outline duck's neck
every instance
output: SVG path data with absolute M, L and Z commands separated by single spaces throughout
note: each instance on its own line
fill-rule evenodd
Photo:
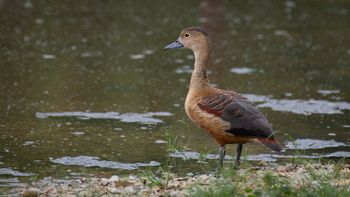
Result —
M 194 67 L 194 71 L 193 69 L 190 85 L 190 89 L 201 89 L 209 86 L 209 82 L 207 77 L 206 68 L 208 61 L 209 61 L 210 51 L 209 47 L 206 49 L 194 50 L 195 60 Z

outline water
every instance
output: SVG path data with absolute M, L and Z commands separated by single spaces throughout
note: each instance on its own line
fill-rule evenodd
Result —
M 165 123 L 160 119 L 155 118 L 152 116 L 171 116 L 172 114 L 168 112 L 158 112 L 136 113 L 129 113 L 121 114 L 117 112 L 95 113 L 97 112 L 52 112 L 46 113 L 38 112 L 34 115 L 40 119 L 52 117 L 76 117 L 80 119 L 86 120 L 93 119 L 111 119 L 118 120 L 122 122 L 131 123 L 152 124 L 156 124 Z
M 252 68 L 244 67 L 237 67 L 233 68 L 230 70 L 232 73 L 241 74 L 250 74 L 256 72 L 256 69 Z
M 65 165 L 81 166 L 88 167 L 94 167 L 107 168 L 114 169 L 131 170 L 135 170 L 139 168 L 140 167 L 149 167 L 160 166 L 159 162 L 152 161 L 148 163 L 124 163 L 111 161 L 99 160 L 101 159 L 97 157 L 83 156 L 78 156 L 76 157 L 65 157 L 59 158 L 53 159 L 55 158 L 50 158 L 50 161 L 53 163 Z
M 270 108 L 275 111 L 280 111 L 289 112 L 297 114 L 311 115 L 314 114 L 343 114 L 345 111 L 350 110 L 350 103 L 342 101 L 340 102 L 335 102 L 324 100 L 319 100 L 311 99 L 307 100 L 295 99 L 274 99 L 270 96 L 266 96 L 250 94 L 243 95 L 250 100 L 257 103 L 260 108 Z
M 47 176 L 68 177 L 78 174 L 86 176 L 108 176 L 112 174 L 128 174 L 130 169 L 147 169 L 151 166 L 166 165 L 172 160 L 179 165 L 174 165 L 173 171 L 186 172 L 205 172 L 214 168 L 218 150 L 217 144 L 206 134 L 190 122 L 184 112 L 183 107 L 193 63 L 193 55 L 187 50 L 163 52 L 163 47 L 176 39 L 180 30 L 188 26 L 202 26 L 208 31 L 212 42 L 213 53 L 208 73 L 211 83 L 219 87 L 238 91 L 257 103 L 273 125 L 279 139 L 284 147 L 284 152 L 278 156 L 259 144 L 244 145 L 244 159 L 282 162 L 291 158 L 298 152 L 303 158 L 349 158 L 350 146 L 350 20 L 350 3 L 342 1 L 200 1 L 115 1 L 92 2 L 82 1 L 8 1 L 0 0 L 0 69 L 0 173 L 0 185 L 19 187 L 32 177 L 42 178 Z M 180 154 L 192 159 L 183 160 L 176 152 L 168 152 L 167 132 L 175 136 Z M 234 146 L 229 146 L 227 159 L 234 158 Z

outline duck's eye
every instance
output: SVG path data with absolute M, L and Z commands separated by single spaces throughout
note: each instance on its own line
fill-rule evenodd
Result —
M 187 37 L 191 36 L 187 33 L 183 36 Z

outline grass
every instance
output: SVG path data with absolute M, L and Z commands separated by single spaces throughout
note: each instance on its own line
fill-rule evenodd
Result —
M 238 170 L 233 168 L 223 169 L 219 173 L 219 177 L 211 180 L 209 185 L 198 184 L 192 185 L 188 190 L 188 196 L 229 197 L 233 196 L 256 197 L 261 197 L 265 196 L 272 197 L 290 197 L 294 196 L 301 197 L 337 197 L 350 196 L 350 176 L 349 169 L 346 174 L 343 170 L 346 163 L 344 159 L 337 162 L 322 159 L 316 160 L 305 159 L 300 157 L 303 153 L 302 151 L 295 149 L 295 156 L 290 160 L 291 164 L 299 170 L 304 171 L 303 173 L 293 170 L 287 170 L 285 173 L 277 172 L 276 168 L 268 167 L 263 170 L 257 170 L 251 163 L 247 162 L 243 163 Z M 156 186 L 166 190 L 169 182 L 173 178 L 171 171 L 174 166 L 181 171 L 181 165 L 178 160 L 169 157 L 166 163 L 156 171 L 150 169 L 141 173 L 140 177 L 145 180 L 150 187 Z M 166 131 L 167 151 L 172 152 L 184 150 L 178 137 Z M 204 152 L 200 152 L 199 161 L 205 161 L 208 153 Z
M 237 171 L 229 170 L 224 170 L 221 175 L 223 179 L 216 179 L 213 183 L 206 187 L 197 186 L 191 192 L 189 196 L 218 196 L 222 197 L 229 196 L 236 196 L 259 197 L 263 196 L 274 197 L 294 196 L 301 197 L 337 197 L 350 196 L 350 172 L 345 173 L 341 172 L 345 164 L 344 160 L 337 162 L 330 162 L 326 164 L 321 164 L 321 161 L 308 161 L 304 160 L 302 166 L 308 172 L 299 178 L 286 176 L 268 169 L 266 172 L 260 171 L 261 174 L 253 170 L 243 169 Z M 331 170 L 321 169 L 333 166 Z
M 191 194 L 191 196 L 196 197 L 213 197 L 234 196 L 239 193 L 238 192 L 237 187 L 232 186 L 230 182 L 226 180 L 223 181 L 215 184 L 205 189 L 197 188 L 194 193 Z
M 143 171 L 140 175 L 141 178 L 144 183 L 151 187 L 157 186 L 161 188 L 165 188 L 168 184 L 168 182 L 170 178 L 170 174 L 166 172 L 161 168 L 160 167 L 161 173 L 158 173 L 158 175 L 151 170 Z
M 166 140 L 167 144 L 166 143 L 167 150 L 168 152 L 172 152 L 179 151 L 181 150 L 178 139 L 178 136 L 173 135 L 172 133 L 167 130 L 165 133 Z

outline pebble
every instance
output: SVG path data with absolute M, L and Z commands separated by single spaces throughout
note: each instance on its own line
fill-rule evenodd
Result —
M 37 197 L 38 196 L 38 192 L 33 190 L 27 190 L 23 192 L 22 196 L 25 197 Z
M 89 191 L 81 191 L 80 193 L 79 191 L 79 196 L 90 197 L 90 196 L 94 196 L 93 192 Z
M 120 177 L 116 175 L 112 175 L 114 176 L 110 177 L 109 181 L 112 182 L 116 182 L 120 181 Z
M 121 177 L 114 175 L 109 178 L 80 178 L 69 180 L 55 179 L 50 177 L 31 183 L 33 187 L 29 186 L 26 188 L 16 188 L 12 189 L 10 194 L 14 195 L 20 193 L 25 197 L 48 196 L 111 196 L 190 196 L 190 190 L 193 186 L 207 188 L 215 181 L 223 180 L 223 178 L 205 174 L 180 177 L 170 173 L 166 175 L 169 178 L 164 185 L 152 185 L 146 178 L 133 175 L 126 177 Z M 334 171 L 335 165 L 322 165 L 312 164 L 305 166 L 290 164 L 275 167 L 268 164 L 269 165 L 260 170 L 254 171 L 254 167 L 246 169 L 241 169 L 237 171 L 237 175 L 245 175 L 250 173 L 251 175 L 250 179 L 255 181 L 255 178 L 262 177 L 269 171 L 274 174 L 284 176 L 292 179 L 295 185 L 297 186 L 304 176 L 308 174 L 307 167 L 314 168 L 318 174 L 326 173 L 330 171 Z M 333 183 L 336 185 L 346 185 L 350 183 L 350 179 L 343 179 Z M 342 173 L 349 173 L 350 169 L 350 165 L 345 165 L 342 169 Z M 318 184 L 317 181 L 311 184 Z
M 136 183 L 130 182 L 126 180 L 122 180 L 114 182 L 115 187 L 127 187 L 128 186 L 137 184 L 137 181 Z
M 111 183 L 109 179 L 105 178 L 102 178 L 100 182 L 100 185 L 105 186 L 109 185 Z
M 293 165 L 289 165 L 285 166 L 281 166 L 277 167 L 277 172 L 289 172 L 295 170 L 297 167 Z
M 113 194 L 118 193 L 119 189 L 118 189 L 114 187 L 108 187 L 109 192 L 111 192 Z
M 267 167 L 268 165 L 269 164 L 265 161 L 261 160 L 260 162 L 259 160 L 258 166 L 263 167 Z
M 128 194 L 132 194 L 136 192 L 135 191 L 133 187 L 131 186 L 126 187 L 124 189 L 124 193 Z

